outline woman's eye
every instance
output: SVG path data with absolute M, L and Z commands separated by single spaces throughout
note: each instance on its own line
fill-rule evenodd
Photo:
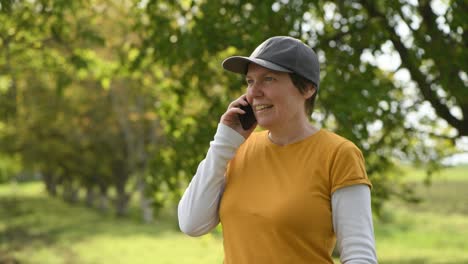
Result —
M 253 80 L 246 80 L 246 83 L 249 85 L 253 84 Z
M 265 81 L 269 81 L 267 82 L 272 81 L 274 80 L 274 78 L 270 76 L 266 76 L 268 77 L 265 77 Z

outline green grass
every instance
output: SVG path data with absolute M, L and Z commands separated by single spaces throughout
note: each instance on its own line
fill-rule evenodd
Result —
M 406 181 L 415 191 L 416 195 L 420 197 L 421 201 L 415 204 L 410 204 L 395 200 L 386 204 L 382 220 L 375 220 L 375 227 L 378 255 L 381 263 L 468 263 L 468 205 L 468 164 L 444 169 L 432 175 L 431 184 L 426 185 L 426 172 L 422 169 L 418 169 L 411 167 L 403 167 Z
M 431 180 L 436 182 L 445 181 L 456 181 L 454 182 L 463 181 L 468 181 L 468 164 L 464 164 L 466 165 L 461 165 L 453 167 L 444 168 L 439 171 L 434 172 L 431 177 Z M 408 181 L 412 181 L 423 182 L 426 178 L 427 173 L 424 168 L 417 168 L 410 166 L 401 166 L 402 171 L 405 175 L 405 179 Z
M 196 238 L 191 238 L 181 234 L 178 230 L 174 214 L 166 213 L 159 220 L 152 224 L 143 224 L 133 218 L 120 219 L 80 204 L 70 205 L 57 198 L 50 198 L 44 192 L 41 183 L 24 183 L 19 185 L 5 184 L 0 186 L 0 263 L 42 263 L 58 264 L 145 263 L 197 263 L 222 263 L 222 237 L 215 233 Z M 400 263 L 468 263 L 468 186 L 468 166 L 443 170 L 439 176 L 435 177 L 430 187 L 425 186 L 422 181 L 424 173 L 420 170 L 409 168 L 404 169 L 412 174 L 407 179 L 424 200 L 419 204 L 409 205 L 396 200 L 385 205 L 382 220 L 374 220 L 379 263 L 387 264 Z
M 107 214 L 102 214 L 93 209 L 89 209 L 81 205 L 69 205 L 59 199 L 54 199 L 47 197 L 39 183 L 29 183 L 14 187 L 14 194 L 12 185 L 0 185 L 0 263 L 4 263 L 14 259 L 21 263 L 81 263 L 175 263 L 222 263 L 222 247 L 219 236 L 211 234 L 200 238 L 189 238 L 178 231 L 177 224 L 173 217 L 167 216 L 152 224 L 143 224 L 136 220 L 128 219 L 119 219 Z
M 426 212 L 414 212 L 407 209 L 403 209 L 392 206 L 393 212 L 393 220 L 389 222 L 376 221 L 376 232 L 378 256 L 382 263 L 468 263 L 468 252 L 465 251 L 468 247 L 468 220 L 466 215 L 450 214 L 452 215 L 444 215 Z

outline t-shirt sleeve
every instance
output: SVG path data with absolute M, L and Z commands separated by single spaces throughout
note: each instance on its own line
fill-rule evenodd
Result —
M 371 182 L 369 180 L 366 172 L 364 158 L 360 149 L 348 140 L 340 145 L 332 158 L 330 173 L 331 179 L 331 193 L 334 193 L 337 189 L 348 186 L 358 184 L 365 184 L 372 188 Z

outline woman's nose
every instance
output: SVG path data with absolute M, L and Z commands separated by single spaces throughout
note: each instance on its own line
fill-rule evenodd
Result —
M 258 97 L 263 95 L 262 89 L 261 88 L 259 84 L 255 83 L 254 83 L 250 85 L 249 86 L 247 90 L 247 98 L 249 102 L 252 102 L 253 98 Z

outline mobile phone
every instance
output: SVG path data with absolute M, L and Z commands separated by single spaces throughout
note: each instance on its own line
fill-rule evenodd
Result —
M 246 130 L 250 129 L 256 122 L 256 119 L 252 108 L 250 104 L 249 104 L 245 106 L 241 105 L 240 108 L 246 112 L 245 114 L 238 114 L 239 118 L 240 121 L 243 129 Z

